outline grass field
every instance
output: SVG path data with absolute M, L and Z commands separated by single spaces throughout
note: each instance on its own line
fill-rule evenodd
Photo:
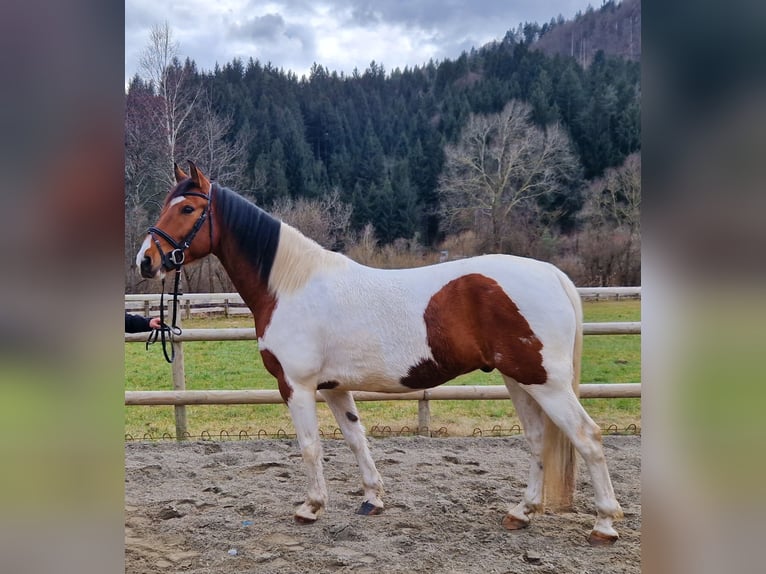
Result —
M 255 341 L 205 341 L 184 343 L 184 362 L 187 390 L 222 389 L 276 389 L 276 382 L 262 365 Z M 263 431 L 270 435 L 283 432 L 289 436 L 294 432 L 286 406 L 280 405 L 235 405 L 187 406 L 188 431 L 193 436 L 200 436 L 205 432 L 217 437 L 224 431 L 233 437 L 245 430 L 251 437 Z M 582 375 L 582 383 L 617 383 L 640 382 L 640 335 L 635 335 L 585 336 Z M 478 401 L 430 401 L 431 430 L 444 428 L 449 436 L 469 436 L 478 428 L 485 432 L 495 427 L 509 429 L 518 422 L 510 400 Z M 171 366 L 165 362 L 159 343 L 145 351 L 143 343 L 125 343 L 125 390 L 172 390 Z M 417 428 L 417 401 L 358 402 L 361 419 L 368 429 L 389 427 L 394 433 L 405 427 Z M 174 408 L 170 406 L 125 406 L 125 433 L 137 438 L 148 436 L 175 435 Z M 583 399 L 582 403 L 594 420 L 605 429 L 613 425 L 622 430 L 632 423 L 640 428 L 640 399 Z M 585 322 L 640 321 L 640 300 L 585 302 Z M 183 322 L 184 328 L 252 327 L 251 318 L 215 318 L 192 318 Z M 459 378 L 448 384 L 479 385 L 503 385 L 500 374 L 477 371 Z M 325 404 L 318 406 L 321 427 L 325 435 L 332 435 L 337 425 Z

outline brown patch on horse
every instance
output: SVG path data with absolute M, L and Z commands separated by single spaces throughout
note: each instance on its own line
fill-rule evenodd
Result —
M 255 325 L 256 333 L 259 339 L 263 337 L 270 323 L 273 313 L 278 301 L 276 297 L 270 293 L 268 289 L 256 270 L 251 268 L 244 268 L 237 271 L 236 276 L 231 276 L 232 282 L 236 285 L 241 296 L 252 312 Z
M 262 337 L 270 323 L 271 317 L 276 306 L 278 300 L 264 289 L 255 305 L 255 309 L 253 313 L 255 321 L 256 333 L 258 337 Z
M 434 360 L 424 360 L 410 368 L 408 374 L 400 381 L 403 385 L 412 388 L 430 388 L 477 369 L 490 370 L 495 368 L 523 384 L 544 384 L 548 377 L 542 364 L 541 343 L 516 305 L 495 280 L 480 274 L 472 273 L 458 278 L 448 283 L 432 297 L 424 313 L 428 342 Z
M 317 388 L 320 390 L 330 390 L 335 388 L 339 386 L 339 383 L 336 381 L 326 381 L 318 384 Z
M 275 355 L 270 350 L 260 350 L 264 366 L 268 372 L 274 376 L 277 379 L 279 392 L 285 403 L 288 403 L 292 393 L 292 389 L 285 377 L 281 364 Z

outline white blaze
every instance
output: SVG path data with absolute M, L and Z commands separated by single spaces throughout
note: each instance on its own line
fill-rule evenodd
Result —
M 145 253 L 151 245 L 151 239 L 149 235 L 147 235 L 144 240 L 137 254 L 136 259 L 136 264 L 139 269 Z

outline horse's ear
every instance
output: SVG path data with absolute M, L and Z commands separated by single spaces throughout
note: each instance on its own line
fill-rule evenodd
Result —
M 208 193 L 210 188 L 210 182 L 202 172 L 197 167 L 190 159 L 188 162 L 192 181 L 200 188 L 203 192 Z
M 174 162 L 174 171 L 175 175 L 176 183 L 179 183 L 183 180 L 188 178 L 189 176 L 185 173 L 183 171 L 178 165 L 178 164 Z

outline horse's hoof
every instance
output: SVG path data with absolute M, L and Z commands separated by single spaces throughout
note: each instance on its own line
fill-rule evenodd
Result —
M 383 507 L 378 507 L 365 500 L 355 514 L 369 516 L 378 515 L 383 512 Z
M 503 519 L 502 524 L 506 529 L 511 530 L 518 530 L 526 528 L 530 525 L 530 520 L 524 521 L 508 513 Z
M 588 538 L 590 545 L 595 546 L 610 546 L 614 544 L 618 539 L 618 535 L 610 535 L 598 532 L 594 530 L 590 534 Z
M 294 521 L 299 524 L 312 524 L 316 522 L 317 518 L 313 517 L 314 518 L 303 516 L 295 513 L 294 517 Z

